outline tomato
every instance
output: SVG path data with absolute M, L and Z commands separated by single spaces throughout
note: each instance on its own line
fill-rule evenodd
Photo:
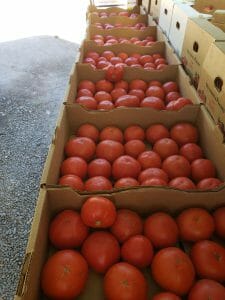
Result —
M 164 125 L 160 124 L 156 124 L 149 126 L 146 131 L 146 138 L 149 143 L 153 144 L 159 140 L 163 138 L 169 138 L 170 136 L 170 134 L 168 130 Z
M 175 294 L 168 292 L 161 292 L 163 293 L 155 294 L 152 299 L 153 300 L 181 300 L 181 298 Z
M 90 267 L 95 271 L 99 273 L 104 273 L 114 264 L 119 261 L 120 257 L 120 247 L 118 242 L 114 236 L 110 233 L 106 231 L 96 231 L 89 235 L 83 244 L 81 251 L 82 254 L 87 261 Z
M 120 52 L 117 56 L 121 58 L 123 60 L 121 61 L 125 61 L 128 57 L 128 54 L 124 52 Z
M 123 88 L 115 88 L 111 91 L 111 95 L 114 102 L 121 96 L 123 96 L 127 94 L 126 90 Z
M 138 64 L 138 59 L 134 57 L 129 57 L 123 62 L 126 64 L 128 65 L 126 66 L 132 66 L 134 64 Z
M 130 141 L 131 140 L 138 139 L 142 141 L 144 141 L 145 137 L 145 133 L 143 128 L 138 125 L 132 125 L 128 127 L 127 127 L 124 132 L 124 138 L 126 142 Z
M 170 133 L 172 139 L 173 139 L 181 146 L 188 143 L 197 143 L 198 141 L 198 132 L 196 127 L 189 123 L 178 123 L 171 128 Z
M 221 208 L 216 209 L 214 213 L 213 214 L 215 225 L 216 234 L 222 238 L 225 239 L 225 207 L 221 207 Z
M 87 171 L 87 164 L 85 160 L 79 157 L 69 157 L 62 162 L 60 172 L 61 170 L 61 175 L 74 175 L 78 176 L 83 179 L 84 178 L 86 177 Z
M 140 106 L 143 107 L 150 107 L 154 109 L 160 110 L 164 110 L 165 108 L 164 101 L 158 97 L 150 96 L 148 97 L 146 97 L 141 101 Z
M 129 87 L 129 86 L 128 82 L 124 81 L 125 80 L 121 80 L 117 82 L 116 81 L 114 86 L 115 90 L 117 88 L 122 88 L 126 90 L 127 92 Z
M 88 176 L 90 177 L 99 176 L 103 176 L 107 178 L 109 178 L 111 175 L 111 164 L 105 159 L 98 158 L 91 161 L 88 166 Z
M 140 101 L 144 99 L 145 95 L 144 91 L 140 89 L 134 89 L 129 91 L 129 95 L 133 95 L 138 97 L 140 100 Z
M 181 97 L 179 93 L 177 92 L 170 92 L 166 94 L 165 101 L 167 104 L 172 101 L 176 101 L 177 99 Z
M 102 46 L 104 45 L 104 41 L 101 39 L 94 39 L 94 41 L 97 45 Z
M 137 158 L 139 155 L 140 154 L 145 151 L 146 147 L 143 141 L 136 139 L 135 139 L 128 141 L 124 146 L 125 152 L 126 154 L 135 158 Z
M 178 84 L 176 82 L 170 81 L 165 83 L 164 83 L 162 87 L 163 87 L 163 88 L 166 93 L 166 94 L 170 92 L 178 92 L 179 90 Z
M 134 186 L 138 186 L 139 184 L 139 183 L 136 179 L 129 177 L 124 177 L 126 178 L 122 178 L 116 181 L 114 185 L 114 188 L 129 187 Z
M 147 83 L 144 81 L 139 79 L 136 79 L 132 80 L 129 84 L 129 90 L 138 89 L 140 89 L 144 91 L 147 89 Z
M 68 157 L 74 156 L 78 156 L 82 158 L 87 161 L 88 161 L 94 157 L 96 146 L 92 139 L 85 137 L 75 137 L 77 138 L 72 138 L 66 143 L 65 148 L 65 152 Z
M 94 97 L 95 99 L 98 103 L 105 100 L 112 101 L 112 98 L 110 94 L 104 91 L 98 91 L 95 95 Z
M 106 190 L 110 190 L 112 189 L 112 185 L 110 181 L 106 178 L 102 176 L 96 176 L 88 179 L 85 183 L 85 190 L 88 191 L 95 191 Z
M 88 53 L 87 51 L 86 57 L 94 59 L 96 62 L 100 56 L 97 52 L 93 51 L 89 51 Z
M 92 65 L 96 65 L 96 63 L 94 59 L 90 58 L 86 58 L 88 57 L 84 58 L 83 63 L 87 63 Z
M 114 104 L 110 101 L 106 100 L 104 101 L 102 101 L 98 104 L 97 109 L 98 110 L 112 110 L 114 108 Z
M 153 80 L 149 82 L 148 87 L 155 86 L 161 87 L 162 85 L 162 83 L 161 82 L 156 80 Z
M 113 57 L 110 59 L 110 63 L 113 65 L 120 64 L 118 63 L 123 63 L 123 60 L 119 57 Z M 113 69 L 112 70 L 113 72 Z M 114 70 L 115 72 L 115 69 Z
M 115 206 L 112 201 L 104 197 L 97 196 L 93 196 L 93 197 L 88 198 L 83 205 L 81 209 L 81 217 L 84 223 L 88 226 L 94 228 L 105 228 L 109 227 L 115 222 L 116 216 L 116 210 Z
M 118 16 L 127 16 L 128 17 L 129 16 L 129 12 L 125 11 L 122 11 L 118 13 Z
M 130 55 L 130 57 L 134 57 L 138 59 L 139 60 L 141 56 L 142 55 L 138 53 L 134 53 Z M 131 42 L 134 42 L 139 41 L 139 38 L 135 37 L 132 37 L 131 40 Z
M 103 52 L 101 56 L 106 58 L 108 61 L 113 57 L 115 57 L 115 56 L 114 52 L 110 51 L 111 50 L 107 50 Z
M 169 186 L 175 188 L 182 190 L 187 190 L 196 189 L 196 187 L 194 183 L 189 178 L 185 177 L 177 177 L 173 179 L 169 182 Z
M 151 268 L 153 279 L 164 289 L 170 292 L 172 292 L 180 296 L 187 294 L 194 282 L 195 276 L 195 272 L 194 267 L 188 255 L 178 248 L 174 247 L 170 247 L 168 248 L 162 249 L 158 252 L 156 254 L 153 258 Z
M 216 173 L 215 167 L 212 162 L 211 160 L 207 159 L 200 158 L 195 160 L 191 163 L 191 174 L 193 179 L 197 182 L 198 182 L 203 179 L 215 177 Z
M 191 251 L 191 258 L 194 265 L 197 273 L 201 278 L 205 278 L 215 280 L 220 282 L 224 282 L 225 280 L 225 248 L 218 244 L 218 243 L 208 240 L 198 241 L 192 248 Z
M 160 156 L 156 152 L 149 150 L 141 153 L 138 157 L 138 162 L 140 163 L 143 170 L 150 168 L 160 168 L 161 166 L 161 160 Z
M 223 182 L 217 178 L 206 178 L 201 180 L 200 180 L 197 185 L 197 188 L 203 190 L 209 190 L 214 189 L 218 187 L 223 184 Z
M 117 211 L 117 215 L 116 220 L 110 229 L 110 230 L 120 243 L 124 242 L 129 238 L 136 235 L 142 234 L 143 230 L 143 222 L 139 215 L 135 212 L 131 210 L 127 209 L 120 209 L 118 210 Z
M 120 96 L 115 102 L 115 107 L 139 107 L 140 105 L 140 100 L 137 96 L 131 95 L 123 95 L 125 96 Z
M 175 221 L 171 216 L 167 214 L 162 212 L 158 212 L 151 215 L 145 220 L 144 227 L 144 234 L 152 243 L 154 247 L 159 248 L 163 248 L 175 245 L 178 240 L 178 229 L 177 225 Z
M 43 291 L 46 296 L 52 299 L 60 299 L 71 300 L 77 297 L 84 289 L 87 281 L 88 275 L 88 267 L 87 263 L 80 253 L 76 251 L 72 250 L 61 250 L 52 255 L 47 261 L 44 265 L 41 275 L 41 286 Z
M 112 66 L 107 67 L 105 75 L 105 78 L 111 82 L 116 82 L 122 80 L 124 71 L 122 66 L 117 65 L 115 66 L 112 65 Z M 117 59 L 119 59 L 118 57 Z
M 147 63 L 144 65 L 144 69 L 150 69 L 151 70 L 156 69 L 156 67 L 154 63 Z
M 107 140 L 113 140 L 118 142 L 123 143 L 123 134 L 122 130 L 115 126 L 107 126 L 101 130 L 99 138 L 100 138 L 100 141 Z
M 97 127 L 91 124 L 87 123 L 82 125 L 78 128 L 78 129 L 76 133 L 77 136 L 80 137 L 86 137 L 91 139 L 95 142 L 97 142 L 99 138 L 99 131 Z
M 164 91 L 161 87 L 155 86 L 150 86 L 146 91 L 146 96 L 149 97 L 156 97 L 162 99 L 163 101 L 165 97 L 165 93 Z
M 113 163 L 112 168 L 112 172 L 114 179 L 118 179 L 126 177 L 131 177 L 136 179 L 138 176 L 141 170 L 141 166 L 137 160 L 132 157 L 127 155 L 125 155 L 118 157 Z
M 154 61 L 153 57 L 150 55 L 142 55 L 139 59 L 139 61 L 143 66 L 147 63 L 153 63 Z
M 103 79 L 98 81 L 97 80 L 95 87 L 96 87 L 96 91 L 104 91 L 110 93 L 113 89 L 113 85 L 110 81 Z
M 215 281 L 206 279 L 202 279 L 202 280 L 197 281 L 192 288 L 188 296 L 188 300 L 214 300 L 225 299 L 225 290 L 224 286 L 219 283 Z
M 143 186 L 166 186 L 167 184 L 167 182 L 160 178 L 149 178 L 145 180 L 140 184 Z
M 194 143 L 186 143 L 188 144 L 184 144 L 180 149 L 179 154 L 184 156 L 190 162 L 194 161 L 196 159 L 201 158 L 203 157 L 203 153 L 201 147 L 198 145 Z
M 95 92 L 95 85 L 92 81 L 88 80 L 83 80 L 79 82 L 78 87 L 78 91 L 82 89 L 87 89 L 91 91 L 93 95 Z
M 99 158 L 103 158 L 111 162 L 115 161 L 117 158 L 124 154 L 124 146 L 120 143 L 116 141 L 112 140 L 103 140 L 97 145 L 96 150 L 96 156 Z
M 193 242 L 196 242 L 200 240 L 209 239 L 212 235 L 215 229 L 215 226 L 213 218 L 205 209 L 201 208 L 189 208 L 180 213 L 178 217 L 177 218 L 177 223 L 179 230 L 180 236 L 182 240 Z
M 162 159 L 164 159 L 172 155 L 178 154 L 179 150 L 179 148 L 176 142 L 173 140 L 169 138 L 164 138 L 157 141 L 156 142 L 153 147 L 153 151 L 154 151 L 159 154 Z
M 84 184 L 82 180 L 79 176 L 70 174 L 68 174 L 59 178 L 59 180 L 58 184 L 61 185 L 66 186 L 70 186 L 71 188 L 81 191 L 85 190 L 84 189 Z
M 112 266 L 107 272 L 104 278 L 104 289 L 105 299 L 110 300 L 147 300 L 147 293 L 148 289 L 147 282 L 143 274 L 135 267 L 125 262 L 121 262 Z
M 91 109 L 96 110 L 97 106 L 97 101 L 92 97 L 86 96 L 83 96 L 76 98 L 76 103 L 80 104 L 81 105 L 88 109 Z
M 169 110 L 179 110 L 185 106 L 188 105 L 193 105 L 193 104 L 191 100 L 186 98 L 181 97 L 176 100 L 172 101 L 171 101 L 167 104 L 166 109 Z
M 167 62 L 165 58 L 159 58 L 154 61 L 154 62 L 156 65 L 157 66 L 161 65 L 162 64 L 167 65 Z
M 150 167 L 152 168 L 148 168 L 141 172 L 138 178 L 139 182 L 141 183 L 147 180 L 147 179 L 158 178 L 163 180 L 167 183 L 169 179 L 167 173 L 165 173 L 162 169 L 154 167 Z
M 190 164 L 186 158 L 180 155 L 173 155 L 168 157 L 163 161 L 162 166 L 162 168 L 168 175 L 170 179 L 172 179 L 178 177 L 189 177 L 191 173 L 191 168 Z
M 93 94 L 90 90 L 86 89 L 80 89 L 77 94 L 77 97 L 86 96 L 93 97 Z
M 97 62 L 96 66 L 98 70 L 99 69 L 105 69 L 109 67 L 111 65 L 110 62 L 101 60 L 102 61 Z

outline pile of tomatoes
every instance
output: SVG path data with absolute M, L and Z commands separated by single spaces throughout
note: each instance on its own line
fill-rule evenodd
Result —
M 153 80 L 149 82 L 139 79 L 131 80 L 129 83 L 122 79 L 123 75 L 123 67 L 119 66 L 107 66 L 105 75 L 106 79 L 99 80 L 95 83 L 89 80 L 83 80 L 79 82 L 77 96 L 74 102 L 78 103 L 88 109 L 96 110 L 109 110 L 120 107 L 149 107 L 158 110 L 179 110 L 185 106 L 193 104 L 191 100 L 182 96 L 179 91 L 179 87 L 177 83 L 173 81 L 169 81 L 164 83 L 156 80 Z M 93 60 L 98 60 L 99 53 L 91 52 L 93 53 L 88 55 L 91 56 Z M 107 64 L 107 61 L 101 61 L 96 64 Z M 106 56 L 111 51 L 106 51 Z
M 103 23 L 105 24 L 98 22 L 96 22 L 91 25 L 93 25 L 97 28 L 100 29 L 104 29 L 109 30 L 115 28 L 128 28 L 136 30 L 144 30 L 149 27 L 144 23 L 140 22 L 139 22 L 133 25 L 128 25 L 130 24 L 124 25 L 121 23 L 109 24 L 111 23 Z
M 145 38 L 141 39 L 137 37 L 128 38 L 122 37 L 117 37 L 112 35 L 108 35 L 104 36 L 100 34 L 96 34 L 90 39 L 94 40 L 97 45 L 102 46 L 106 46 L 116 44 L 125 44 L 123 43 L 129 44 L 133 44 L 141 46 L 149 46 L 153 45 L 156 41 L 155 42 L 155 37 L 151 36 L 146 36 Z
M 128 12 L 129 11 L 123 11 L 119 12 L 110 12 L 112 13 L 104 12 L 92 12 L 91 15 L 96 16 L 102 18 L 113 17 L 115 16 L 128 17 L 132 19 L 132 18 L 136 18 L 141 15 L 140 14 Z
M 155 124 L 151 125 L 145 130 L 137 125 L 132 125 L 128 127 L 123 131 L 115 126 L 108 126 L 100 130 L 93 125 L 89 124 L 81 125 L 76 132 L 76 136 L 71 138 L 65 145 L 65 153 L 67 157 L 61 164 L 61 173 L 62 177 L 58 180 L 60 185 L 67 185 L 78 190 L 94 191 L 99 190 L 111 190 L 113 186 L 117 188 L 135 186 L 167 186 L 183 190 L 199 189 L 204 190 L 216 188 L 223 183 L 216 176 L 216 170 L 212 161 L 208 159 L 204 158 L 203 149 L 198 145 L 199 137 L 197 128 L 190 123 L 177 123 L 169 129 L 162 124 Z
M 49 229 L 49 238 L 53 246 L 58 250 L 48 259 L 43 268 L 41 278 L 41 284 L 44 294 L 51 299 L 73 299 L 83 292 L 88 278 L 88 268 L 103 275 L 103 287 L 106 300 L 147 300 L 151 287 L 142 271 L 146 268 L 163 292 L 155 295 L 152 299 L 157 300 L 177 300 L 186 295 L 188 300 L 220 300 L 225 299 L 225 287 L 221 284 L 225 283 L 225 248 L 213 240 L 220 238 L 225 239 L 225 207 L 219 208 L 212 214 L 202 208 L 189 208 L 184 210 L 175 218 L 164 212 L 158 212 L 150 214 L 144 219 L 137 213 L 129 209 L 116 209 L 115 205 L 106 197 L 94 196 L 87 199 L 79 212 L 71 210 L 65 210 L 57 214 L 51 222 Z M 182 247 L 183 243 L 188 243 L 190 250 L 188 254 Z

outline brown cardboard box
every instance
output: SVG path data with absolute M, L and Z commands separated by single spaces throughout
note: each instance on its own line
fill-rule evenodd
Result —
M 195 5 L 193 7 L 198 11 L 202 13 L 211 14 L 213 14 L 214 11 L 218 9 L 225 9 L 225 2 L 222 0 L 195 0 Z
M 32 227 L 29 238 L 24 261 L 16 294 L 14 300 L 38 300 L 45 299 L 41 293 L 40 284 L 40 275 L 44 264 L 51 251 L 48 240 L 48 230 L 51 219 L 59 212 L 65 209 L 71 209 L 80 210 L 81 207 L 87 196 L 82 196 L 68 189 L 61 190 L 57 189 L 41 189 L 34 216 Z M 138 194 L 134 194 L 129 191 L 125 191 L 114 193 L 110 195 L 105 194 L 105 196 L 115 203 L 117 208 L 124 208 L 131 209 L 145 216 L 156 211 L 164 211 L 175 215 L 183 209 L 190 207 L 203 207 L 211 210 L 225 205 L 225 194 L 224 190 L 217 193 L 217 198 L 211 193 L 210 198 L 208 193 L 202 193 L 200 198 L 196 199 L 188 199 L 188 197 L 181 197 L 176 193 L 170 201 L 162 194 L 160 198 L 154 197 L 154 193 L 144 189 L 138 191 Z M 102 276 L 90 271 L 87 284 L 83 293 L 76 299 L 81 300 L 104 300 L 102 285 Z M 145 268 L 144 272 L 149 285 L 149 300 L 156 293 L 160 291 L 150 276 L 149 268 Z
M 214 10 L 212 21 L 218 23 L 223 23 L 224 25 L 225 21 L 225 10 L 216 10 L 215 12 Z
M 225 23 L 219 23 L 212 21 L 212 24 L 220 29 L 224 32 L 225 32 Z
M 192 18 L 194 19 L 189 19 L 187 25 L 184 40 L 182 52 L 182 61 L 184 66 L 186 70 L 190 76 L 195 87 L 198 87 L 199 78 L 203 62 L 205 58 L 211 44 L 215 41 L 225 41 L 225 33 L 220 30 L 206 20 L 201 18 Z
M 216 124 L 221 123 L 225 124 L 225 113 L 224 115 L 225 109 L 225 42 L 214 42 L 210 47 L 203 64 L 202 71 L 200 75 L 200 79 L 198 88 L 198 92 L 201 98 L 214 119 Z
M 89 19 L 90 24 L 99 23 L 104 24 L 108 23 L 114 25 L 118 23 L 122 24 L 123 26 L 128 25 L 132 25 L 132 26 L 138 23 L 143 23 L 147 24 L 148 23 L 148 19 L 147 15 L 140 15 L 136 18 L 132 18 L 120 16 L 113 16 L 105 18 L 101 18 L 95 15 L 91 14 L 90 13 L 88 21 Z
M 152 0 L 151 2 L 150 9 L 150 13 L 156 21 L 158 23 L 160 13 L 161 1 L 162 0 Z

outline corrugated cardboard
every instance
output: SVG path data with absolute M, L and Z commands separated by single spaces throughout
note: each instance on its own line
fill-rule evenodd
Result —
M 147 24 L 148 20 L 148 19 L 147 15 L 140 15 L 136 18 L 131 18 L 123 16 L 113 16 L 105 18 L 101 18 L 93 14 L 90 14 L 88 19 L 90 23 L 90 24 L 99 23 L 104 24 L 108 23 L 114 25 L 118 23 L 122 24 L 123 26 L 128 25 L 134 25 L 138 23 L 143 23 Z
M 191 78 L 193 83 L 196 88 L 198 87 L 199 78 L 203 62 L 209 49 L 209 48 L 214 41 L 225 41 L 225 33 L 220 30 L 206 20 L 201 18 L 188 19 L 185 35 L 182 52 L 182 61 L 185 68 Z
M 163 0 L 152 0 L 151 2 L 150 9 L 150 13 L 156 21 L 158 23 L 160 13 L 161 1 Z
M 213 14 L 214 11 L 218 9 L 225 9 L 225 2 L 222 0 L 195 0 L 195 3 L 194 8 L 200 12 L 205 13 Z
M 205 104 L 217 124 L 222 122 L 225 126 L 225 42 L 214 42 L 210 47 L 206 57 L 204 61 L 201 74 L 199 83 L 198 92 L 201 98 Z
M 169 37 L 169 33 L 172 19 L 173 11 L 173 10 L 175 3 L 179 2 L 179 0 L 161 0 L 160 14 L 159 17 L 159 25 L 164 33 L 165 33 L 167 37 Z
M 224 24 L 225 22 L 225 10 L 218 10 L 214 11 L 213 15 L 212 22 L 220 23 Z

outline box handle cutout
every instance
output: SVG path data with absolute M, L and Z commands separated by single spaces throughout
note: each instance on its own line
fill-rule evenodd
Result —
M 216 77 L 214 81 L 214 85 L 217 91 L 220 92 L 221 92 L 223 85 L 223 81 L 220 77 Z
M 158 3 L 158 0 L 155 0 L 155 5 L 159 4 Z
M 199 48 L 199 44 L 195 41 L 193 45 L 193 51 L 197 53 Z
M 167 15 L 168 13 L 168 11 L 165 7 L 164 12 L 164 14 Z
M 179 31 L 180 27 L 180 23 L 178 22 L 176 22 L 176 27 Z

